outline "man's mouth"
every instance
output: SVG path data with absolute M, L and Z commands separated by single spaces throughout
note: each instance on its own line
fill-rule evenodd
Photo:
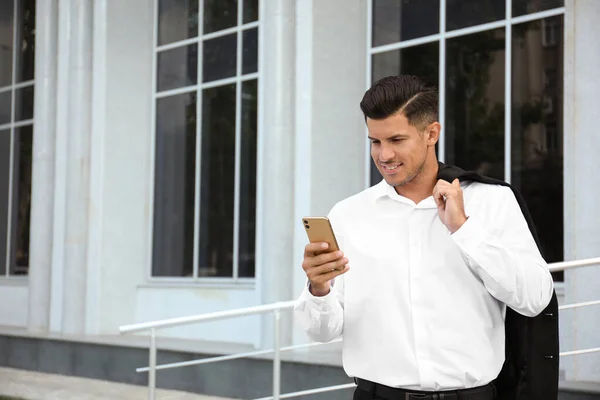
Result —
M 400 163 L 396 163 L 398 164 L 379 164 L 381 165 L 384 172 L 388 174 L 392 174 L 398 171 L 399 167 L 403 165 Z

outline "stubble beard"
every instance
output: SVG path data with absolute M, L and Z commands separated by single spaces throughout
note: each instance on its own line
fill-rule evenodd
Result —
M 425 167 L 427 159 L 427 154 L 421 163 L 421 164 L 416 167 L 416 168 L 409 172 L 407 178 L 398 183 L 392 184 L 393 187 L 401 187 L 411 182 L 421 174 Z

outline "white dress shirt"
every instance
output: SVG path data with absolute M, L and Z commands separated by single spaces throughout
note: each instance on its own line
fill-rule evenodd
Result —
M 477 183 L 462 183 L 467 221 L 454 235 L 441 223 L 433 196 L 417 204 L 397 194 L 394 188 L 383 182 L 336 204 L 329 215 L 341 249 L 349 260 L 350 271 L 336 279 L 329 294 L 322 297 L 314 297 L 306 286 L 295 309 L 296 317 L 312 340 L 325 343 L 343 335 L 343 366 L 348 375 L 390 386 L 419 390 L 449 390 L 486 385 L 498 376 L 505 358 L 505 337 L 504 318 L 506 305 L 526 316 L 536 316 L 549 304 L 553 291 L 553 281 L 546 263 L 541 256 L 514 195 L 509 187 Z

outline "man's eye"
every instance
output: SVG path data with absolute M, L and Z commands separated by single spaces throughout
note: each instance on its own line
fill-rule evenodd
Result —
M 394 138 L 393 141 L 395 142 L 399 142 L 405 140 L 402 138 Z
M 381 143 L 377 140 L 371 140 L 371 144 L 378 144 Z

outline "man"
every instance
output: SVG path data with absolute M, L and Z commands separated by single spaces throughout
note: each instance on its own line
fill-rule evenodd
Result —
M 505 359 L 505 339 L 504 320 L 507 306 L 524 316 L 535 317 L 548 305 L 554 292 L 553 281 L 512 190 L 504 186 L 479 183 L 437 180 L 439 165 L 434 151 L 441 129 L 438 119 L 438 95 L 435 89 L 412 75 L 383 78 L 365 93 L 361 103 L 371 143 L 371 155 L 384 179 L 381 183 L 336 204 L 328 214 L 342 252 L 330 253 L 322 242 L 306 245 L 303 264 L 309 283 L 301 295 L 295 313 L 310 338 L 322 343 L 343 335 L 343 368 L 358 384 L 353 399 L 403 399 L 426 395 L 428 399 L 453 399 L 492 400 L 496 395 L 492 383 L 501 370 Z

